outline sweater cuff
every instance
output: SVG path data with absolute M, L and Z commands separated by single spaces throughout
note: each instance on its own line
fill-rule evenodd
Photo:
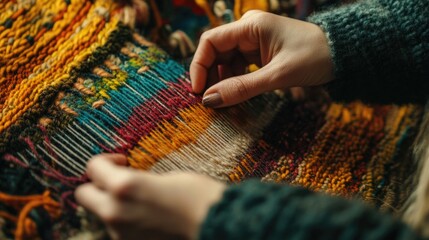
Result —
M 411 96 L 406 101 L 424 101 L 427 88 L 422 88 L 421 81 L 415 77 L 422 74 L 415 71 L 417 66 L 413 66 L 413 51 L 409 45 L 413 43 L 413 30 L 403 26 L 398 20 L 398 16 L 406 15 L 405 7 L 392 6 L 389 1 L 369 0 L 343 6 L 333 10 L 311 16 L 308 20 L 313 23 L 320 26 L 327 36 L 334 64 L 336 79 L 326 86 L 335 100 L 353 100 L 357 98 L 364 100 L 383 102 L 400 102 L 404 101 L 404 96 Z M 413 3 L 405 1 L 400 4 L 413 4 Z M 399 4 L 398 1 L 390 1 Z M 381 94 L 383 98 L 379 99 Z
M 415 233 L 404 224 L 363 205 L 358 202 L 350 202 L 342 199 L 314 193 L 304 189 L 300 188 L 276 184 L 264 184 L 254 179 L 241 184 L 230 186 L 225 192 L 222 200 L 211 208 L 200 230 L 200 239 L 293 239 L 420 239 Z

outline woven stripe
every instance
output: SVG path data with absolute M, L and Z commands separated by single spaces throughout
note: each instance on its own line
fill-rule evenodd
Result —
M 188 74 L 183 66 L 174 61 L 164 52 L 120 23 L 116 12 L 120 12 L 112 2 L 102 0 L 90 1 L 79 0 L 57 1 L 0 2 L 0 175 L 0 223 L 3 219 L 8 223 L 0 231 L 0 237 L 32 238 L 45 234 L 63 239 L 80 232 L 95 232 L 98 228 L 90 224 L 82 225 L 90 217 L 79 210 L 72 196 L 75 188 L 86 181 L 85 166 L 90 157 L 103 152 L 117 152 L 125 154 L 133 167 L 160 173 L 173 170 L 199 172 L 226 182 L 237 182 L 250 178 L 259 178 L 263 181 L 284 182 L 347 197 L 357 197 L 384 210 L 394 210 L 402 206 L 410 191 L 414 168 L 410 163 L 407 150 L 415 134 L 423 108 L 413 105 L 372 105 L 359 102 L 345 103 L 331 102 L 322 95 L 317 95 L 303 102 L 296 102 L 275 93 L 268 93 L 234 107 L 220 110 L 207 109 L 200 104 L 201 96 L 192 93 Z M 44 215 L 49 221 L 33 219 L 31 211 Z M 42 233 L 36 229 L 42 226 L 46 229 Z

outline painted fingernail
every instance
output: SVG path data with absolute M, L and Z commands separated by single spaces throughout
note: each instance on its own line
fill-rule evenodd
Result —
M 210 94 L 206 95 L 208 96 L 204 96 L 202 100 L 202 104 L 207 107 L 215 107 L 220 106 L 223 102 L 220 94 L 218 93 L 214 93 Z

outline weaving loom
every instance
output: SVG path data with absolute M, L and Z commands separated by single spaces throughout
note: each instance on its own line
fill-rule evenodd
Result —
M 91 156 L 104 152 L 126 153 L 131 167 L 160 173 L 174 170 L 198 172 L 226 182 L 237 182 L 253 177 L 266 181 L 284 182 L 350 198 L 359 198 L 383 210 L 394 211 L 401 207 L 411 190 L 414 167 L 409 160 L 407 150 L 415 134 L 422 111 L 421 107 L 413 105 L 367 105 L 360 102 L 345 103 L 331 102 L 319 94 L 302 102 L 295 102 L 280 94 L 269 93 L 228 109 L 215 110 L 202 107 L 201 96 L 192 94 L 186 69 L 153 44 L 121 23 L 116 5 L 104 0 L 0 1 L 0 239 L 54 238 L 63 239 L 84 234 L 96 234 L 97 227 L 73 200 L 73 189 L 86 181 L 85 164 Z

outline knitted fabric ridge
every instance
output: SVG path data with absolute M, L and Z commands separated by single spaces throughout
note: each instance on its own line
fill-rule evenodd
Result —
M 73 197 L 74 188 L 87 181 L 84 167 L 91 156 L 105 152 L 125 153 L 132 167 L 158 173 L 175 170 L 198 172 L 226 182 L 237 182 L 254 177 L 265 181 L 284 182 L 350 198 L 356 197 L 384 210 L 396 211 L 401 207 L 412 188 L 411 179 L 414 168 L 405 151 L 416 131 L 422 109 L 414 105 L 366 105 L 360 102 L 344 104 L 331 102 L 322 96 L 315 96 L 303 102 L 294 102 L 281 94 L 269 93 L 232 108 L 217 110 L 202 107 L 201 96 L 192 94 L 187 70 L 168 56 L 165 52 L 122 24 L 115 15 L 118 10 L 114 4 L 105 0 L 41 1 L 0 1 L 0 239 L 54 238 L 60 239 L 87 234 L 96 236 L 99 228 L 76 203 Z

